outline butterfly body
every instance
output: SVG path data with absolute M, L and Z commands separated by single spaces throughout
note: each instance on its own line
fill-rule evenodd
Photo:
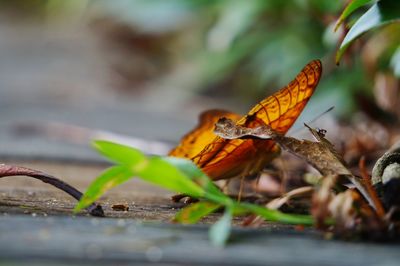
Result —
M 280 134 L 285 134 L 293 124 L 305 106 L 315 89 L 319 81 L 322 69 L 321 61 L 315 59 L 305 66 L 292 82 L 283 88 L 254 106 L 247 115 L 242 117 L 229 111 L 211 110 L 204 113 L 200 116 L 200 125 L 184 137 L 178 147 L 171 151 L 169 155 L 173 156 L 189 158 L 201 168 L 208 176 L 214 180 L 227 179 L 239 176 L 246 176 L 258 173 L 273 159 L 279 154 L 280 149 L 274 141 L 270 140 L 244 139 L 224 139 L 213 134 L 214 124 L 222 117 L 226 117 L 236 121 L 237 125 L 253 128 L 263 125 L 267 125 Z

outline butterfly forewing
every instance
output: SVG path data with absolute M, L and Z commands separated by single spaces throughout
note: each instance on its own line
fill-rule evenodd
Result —
M 249 127 L 254 127 L 262 125 L 268 125 L 276 131 L 280 133 L 286 133 L 293 124 L 301 112 L 314 91 L 319 81 L 322 68 L 320 60 L 314 60 L 305 66 L 295 79 L 286 86 L 274 94 L 268 97 L 253 107 L 247 115 L 237 122 L 239 125 L 243 125 Z

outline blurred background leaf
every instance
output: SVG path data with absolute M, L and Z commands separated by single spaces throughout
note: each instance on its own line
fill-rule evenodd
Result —
M 337 63 L 341 60 L 340 59 L 347 48 L 352 42 L 364 33 L 372 30 L 386 25 L 390 23 L 400 23 L 400 2 L 396 1 L 390 1 L 386 0 L 384 1 L 380 1 L 370 7 L 370 9 L 361 16 L 354 24 L 344 38 L 337 53 L 336 59 Z M 352 3 L 357 2 L 353 1 Z
M 337 30 L 339 26 L 343 23 L 346 18 L 348 17 L 355 11 L 361 7 L 373 1 L 371 0 L 352 0 L 346 7 L 343 11 L 339 18 L 337 23 L 335 27 L 335 30 Z

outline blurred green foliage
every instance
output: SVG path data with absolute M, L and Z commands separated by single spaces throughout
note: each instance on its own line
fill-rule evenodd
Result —
M 375 72 L 393 70 L 396 63 L 393 46 L 399 45 L 400 33 L 396 27 L 383 37 L 383 42 L 389 45 L 379 53 L 379 58 L 368 58 L 368 54 L 362 58 L 363 41 L 349 53 L 340 67 L 335 66 L 335 54 L 349 27 L 353 25 L 357 17 L 367 11 L 374 1 L 360 1 L 359 5 L 342 19 L 350 19 L 350 23 L 335 32 L 333 27 L 348 1 L 311 0 L 283 1 L 269 1 L 257 0 L 251 1 L 231 0 L 209 1 L 196 0 L 188 1 L 179 0 L 169 1 L 168 5 L 161 1 L 125 1 L 121 0 L 107 5 L 112 15 L 125 22 L 139 27 L 140 31 L 161 34 L 168 32 L 174 32 L 180 46 L 184 64 L 194 67 L 196 75 L 190 76 L 191 82 L 187 83 L 187 88 L 215 96 L 228 97 L 233 96 L 249 104 L 269 93 L 265 89 L 274 90 L 288 83 L 302 66 L 312 59 L 321 57 L 325 70 L 324 78 L 316 95 L 317 100 L 312 101 L 315 110 L 323 110 L 333 105 L 337 107 L 336 112 L 344 116 L 356 108 L 356 99 L 359 94 L 372 99 Z M 372 49 L 380 49 L 381 45 L 372 43 Z M 359 37 L 362 32 L 354 35 L 351 41 Z M 375 17 L 370 17 L 368 22 Z M 374 73 L 369 73 L 372 68 Z
M 372 98 L 376 74 L 381 72 L 399 75 L 399 55 L 400 31 L 398 25 L 387 25 L 379 29 L 379 38 L 361 38 L 349 46 L 340 66 L 335 66 L 335 54 L 347 31 L 376 1 L 357 0 L 353 7 L 347 10 L 342 18 L 349 21 L 334 32 L 335 25 L 340 15 L 350 1 L 342 0 L 293 0 L 289 1 L 271 0 L 214 0 L 113 0 L 81 1 L 41 0 L 9 1 L 2 0 L 1 5 L 37 6 L 33 9 L 58 14 L 67 12 L 85 13 L 92 17 L 106 17 L 116 22 L 130 27 L 138 39 L 142 36 L 152 36 L 145 42 L 150 48 L 152 43 L 159 43 L 158 49 L 164 52 L 157 60 L 167 62 L 168 67 L 150 78 L 163 84 L 180 79 L 179 85 L 171 85 L 186 93 L 195 93 L 239 101 L 248 105 L 289 82 L 300 69 L 309 61 L 316 58 L 322 59 L 324 67 L 324 77 L 311 104 L 320 112 L 335 104 L 337 113 L 344 115 L 355 109 L 355 95 L 363 95 Z M 394 17 L 399 17 L 398 10 L 393 9 Z M 375 17 L 366 17 L 368 22 Z M 384 0 L 391 3 L 397 2 L 392 0 Z M 375 32 L 366 34 L 374 36 Z
M 108 12 L 124 22 L 133 25 L 143 32 L 157 34 L 166 34 L 170 32 L 177 34 L 174 40 L 180 46 L 180 60 L 176 63 L 188 65 L 194 68 L 196 74 L 191 76 L 190 89 L 209 95 L 224 97 L 235 97 L 249 104 L 288 83 L 306 63 L 315 58 L 322 58 L 325 63 L 332 64 L 334 54 L 339 36 L 331 31 L 337 15 L 343 6 L 342 1 L 270 1 L 258 0 L 250 1 L 234 0 L 206 1 L 196 0 L 188 1 L 178 0 L 168 1 L 168 5 L 163 1 L 142 1 L 122 1 L 104 2 Z M 352 85 L 346 71 L 334 73 L 333 79 L 344 79 L 347 88 Z M 337 88 L 332 88 L 332 93 L 337 94 Z M 331 67 L 325 68 L 330 72 Z
M 337 63 L 338 63 L 346 50 L 350 45 L 355 40 L 365 33 L 384 26 L 394 23 L 400 23 L 400 2 L 391 0 L 381 0 L 374 4 L 353 24 L 343 40 L 338 50 L 336 59 Z M 348 5 L 342 13 L 335 28 L 335 31 L 341 25 L 346 18 L 350 16 L 353 12 L 362 7 L 370 3 L 370 0 L 354 0 Z M 398 41 L 393 44 L 398 45 L 399 43 Z M 393 34 L 396 35 L 395 31 Z

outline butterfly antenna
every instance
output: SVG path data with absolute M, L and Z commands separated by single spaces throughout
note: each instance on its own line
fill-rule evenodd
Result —
M 331 106 L 331 107 L 324 111 L 324 112 L 320 114 L 316 117 L 307 123 L 305 124 L 311 124 L 315 122 L 323 116 L 328 113 L 334 109 L 334 106 Z
M 333 110 L 336 107 L 332 106 L 308 122 L 304 123 L 309 125 L 314 123 L 326 114 Z M 304 131 L 304 127 L 300 127 L 295 129 L 291 132 L 291 136 L 292 135 L 296 134 L 302 131 L 303 129 Z

